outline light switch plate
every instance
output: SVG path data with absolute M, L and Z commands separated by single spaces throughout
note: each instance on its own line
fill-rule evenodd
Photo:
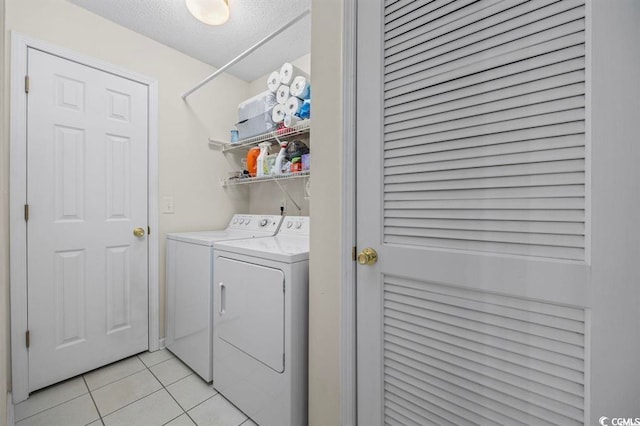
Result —
M 162 209 L 161 209 L 163 214 L 173 214 L 174 212 L 174 198 L 170 196 L 166 196 L 162 198 Z

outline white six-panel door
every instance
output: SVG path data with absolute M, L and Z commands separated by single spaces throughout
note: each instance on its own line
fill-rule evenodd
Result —
M 30 332 L 29 363 L 29 392 L 147 349 L 148 343 L 148 269 L 147 216 L 148 90 L 145 85 L 30 48 L 28 55 L 28 73 L 30 77 L 27 113 L 27 201 L 29 205 L 29 219 L 27 224 L 28 266 L 28 324 Z M 146 232 L 142 237 L 133 236 L 133 229 L 140 227 Z

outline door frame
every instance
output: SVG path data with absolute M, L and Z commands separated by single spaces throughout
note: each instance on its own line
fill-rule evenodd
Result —
M 27 279 L 27 250 L 26 223 L 24 216 L 25 195 L 27 188 L 26 111 L 27 103 L 24 94 L 28 49 L 32 48 L 90 67 L 146 85 L 148 90 L 148 224 L 152 231 L 148 236 L 148 300 L 149 306 L 148 341 L 149 351 L 160 349 L 159 328 L 160 324 L 159 297 L 159 261 L 158 194 L 158 83 L 156 79 L 132 72 L 115 65 L 15 32 L 11 30 L 11 58 L 10 155 L 10 258 L 12 393 L 14 403 L 28 399 L 28 352 L 24 342 L 28 316 Z
M 356 202 L 356 103 L 357 41 L 357 0 L 343 0 L 342 71 L 342 126 L 342 201 L 341 222 L 342 230 L 341 265 L 342 277 L 340 285 L 341 300 L 340 347 L 340 411 L 339 415 L 342 425 L 357 425 L 357 322 L 356 263 L 353 257 L 357 239 Z

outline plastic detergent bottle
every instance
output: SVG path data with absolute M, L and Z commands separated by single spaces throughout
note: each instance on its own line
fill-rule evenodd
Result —
M 259 144 L 260 149 L 260 153 L 257 158 L 257 177 L 265 176 L 269 175 L 269 172 L 267 163 L 266 158 L 269 153 L 269 149 L 272 143 L 269 142 L 263 142 Z
M 278 175 L 282 174 L 282 166 L 285 159 L 286 148 L 289 142 L 285 141 L 281 141 L 280 144 L 281 148 L 276 158 L 273 174 Z
M 247 169 L 251 177 L 255 177 L 257 174 L 257 158 L 260 153 L 260 148 L 254 147 L 248 151 L 246 160 L 247 162 Z

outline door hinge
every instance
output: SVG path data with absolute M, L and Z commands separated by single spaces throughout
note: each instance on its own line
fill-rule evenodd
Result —
M 28 221 L 29 219 L 29 204 L 25 204 L 24 207 L 24 215 L 25 221 Z
M 147 235 L 151 235 L 151 230 L 150 226 L 148 226 L 148 230 Z
M 30 346 L 30 332 L 31 331 L 27 330 L 25 335 L 25 339 L 26 347 L 29 348 Z
M 30 90 L 30 77 L 27 75 L 25 75 L 25 93 L 27 93 L 28 94 Z
M 357 250 L 356 246 L 353 246 L 352 249 L 352 260 L 355 261 L 357 260 L 357 253 L 356 255 Z

